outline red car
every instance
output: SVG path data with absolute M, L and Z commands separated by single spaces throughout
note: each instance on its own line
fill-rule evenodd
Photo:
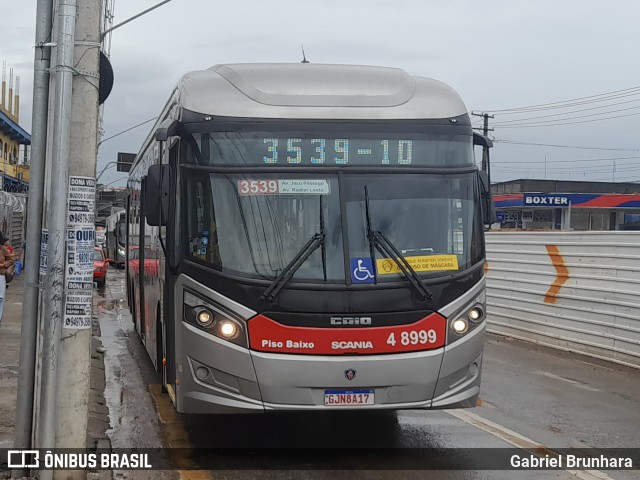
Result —
M 135 276 L 139 275 L 140 271 L 139 248 L 138 246 L 131 246 L 129 250 L 129 270 L 131 275 Z M 159 259 L 149 258 L 150 252 L 145 248 L 144 273 L 145 276 L 157 276 L 159 269 Z
M 94 252 L 94 266 L 93 281 L 97 283 L 98 287 L 104 287 L 106 280 L 106 276 L 110 259 L 105 257 L 103 250 L 99 247 L 95 247 Z

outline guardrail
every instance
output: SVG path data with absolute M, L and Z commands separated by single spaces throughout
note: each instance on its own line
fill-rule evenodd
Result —
M 6 237 L 10 239 L 12 245 L 16 248 L 21 248 L 23 241 L 23 237 L 25 210 L 27 195 L 23 194 L 0 191 L 0 230 Z
M 490 232 L 486 234 L 487 252 L 487 295 L 488 331 L 640 368 L 640 232 L 621 232 Z

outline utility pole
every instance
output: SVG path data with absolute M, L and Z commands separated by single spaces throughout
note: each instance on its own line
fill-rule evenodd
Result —
M 88 412 L 92 294 L 92 277 L 86 282 L 88 258 L 91 264 L 89 275 L 93 273 L 92 261 L 95 230 L 93 215 L 95 200 L 95 172 L 97 141 L 101 0 L 58 0 L 55 27 L 56 59 L 50 71 L 54 81 L 51 147 L 46 225 L 48 231 L 47 264 L 43 314 L 40 321 L 43 326 L 41 386 L 35 446 L 39 448 L 86 448 Z M 41 470 L 39 479 L 85 479 L 87 472 Z
M 51 46 L 46 46 L 52 27 L 53 0 L 37 0 L 36 22 L 32 119 L 32 135 L 29 197 L 27 215 L 25 269 L 18 383 L 16 421 L 14 441 L 14 449 L 31 449 L 35 379 L 36 351 L 38 332 L 39 279 L 40 253 L 43 207 L 49 95 L 49 71 L 51 55 Z M 28 474 L 25 470 L 13 470 L 13 478 L 20 478 Z
M 66 200 L 70 135 L 70 126 L 75 32 L 76 22 L 76 0 L 58 0 L 55 26 L 56 36 L 55 58 L 51 71 L 54 83 L 53 93 L 54 105 L 52 111 L 52 139 L 49 193 L 46 218 L 49 235 L 47 250 L 47 274 L 45 279 L 44 306 L 44 313 L 41 317 L 43 335 L 42 344 L 42 364 L 39 412 L 36 436 L 36 446 L 40 448 L 55 448 L 55 441 L 58 374 L 58 356 L 62 326 L 65 262 L 66 217 Z M 43 470 L 38 478 L 46 480 L 53 478 L 53 471 Z
M 33 142 L 27 233 L 26 275 L 17 405 L 15 449 L 86 448 L 90 378 L 90 345 L 92 320 L 93 252 L 95 240 L 95 197 L 98 136 L 99 95 L 102 0 L 37 0 L 36 48 L 34 71 Z M 83 480 L 87 472 L 40 470 L 37 475 L 40 480 Z M 45 260 L 40 258 L 41 236 L 45 228 L 48 234 Z M 25 476 L 25 470 L 13 470 L 14 479 Z M 46 263 L 46 274 L 40 279 L 40 262 Z
M 99 93 L 101 35 L 100 37 L 102 0 L 76 0 L 78 13 L 75 34 L 73 93 L 71 107 L 70 147 L 66 188 L 68 202 L 67 231 L 68 243 L 75 241 L 75 245 L 68 245 L 65 284 L 65 303 L 58 369 L 56 448 L 86 448 L 90 384 L 91 334 L 93 287 L 93 254 L 95 243 L 95 182 L 98 135 Z M 54 478 L 67 479 L 86 479 L 86 471 L 67 471 L 56 471 Z M 77 211 L 78 206 L 86 210 L 80 210 L 83 218 L 71 219 L 72 211 Z M 77 305 L 83 304 L 84 311 L 78 311 Z M 84 264 L 84 281 L 80 276 Z
M 489 118 L 494 118 L 494 115 L 490 115 L 487 113 L 478 113 L 472 112 L 471 115 L 483 117 L 484 122 L 482 127 L 483 135 L 487 137 L 489 132 L 494 130 L 493 128 L 489 128 Z M 490 182 L 490 170 L 489 151 L 489 147 L 484 146 L 483 151 L 482 163 L 481 170 L 487 172 L 488 177 Z M 473 129 L 479 129 L 478 127 Z

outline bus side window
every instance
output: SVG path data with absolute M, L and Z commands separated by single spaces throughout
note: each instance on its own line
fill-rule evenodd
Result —
M 221 269 L 221 263 L 220 259 L 215 218 L 211 197 L 207 184 L 202 181 L 197 180 L 187 190 L 192 197 L 189 203 L 195 206 L 193 216 L 189 220 L 190 224 L 188 229 L 189 235 L 188 243 L 189 253 L 191 256 L 208 263 L 214 266 L 214 268 Z

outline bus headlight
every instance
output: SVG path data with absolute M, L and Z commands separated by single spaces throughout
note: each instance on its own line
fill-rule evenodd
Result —
M 248 346 L 245 323 L 224 307 L 193 293 L 185 291 L 184 298 L 184 321 L 211 335 L 244 347 Z
M 238 333 L 238 328 L 235 323 L 229 320 L 224 320 L 219 323 L 218 329 L 221 335 L 226 338 L 231 339 L 236 337 Z
M 203 327 L 208 327 L 213 323 L 214 319 L 214 314 L 210 311 L 206 309 L 203 309 L 198 312 L 196 316 L 196 320 L 199 325 Z
M 482 328 L 486 319 L 486 309 L 482 297 L 478 296 L 458 311 L 459 312 L 448 319 L 448 327 L 447 344 L 450 344 L 465 337 L 478 328 Z
M 480 307 L 476 306 L 469 310 L 469 311 L 467 315 L 472 322 L 478 322 L 482 320 L 484 314 L 483 310 Z
M 464 318 L 459 318 L 452 323 L 452 327 L 454 331 L 458 334 L 462 335 L 463 334 L 467 331 L 469 326 L 467 320 Z

